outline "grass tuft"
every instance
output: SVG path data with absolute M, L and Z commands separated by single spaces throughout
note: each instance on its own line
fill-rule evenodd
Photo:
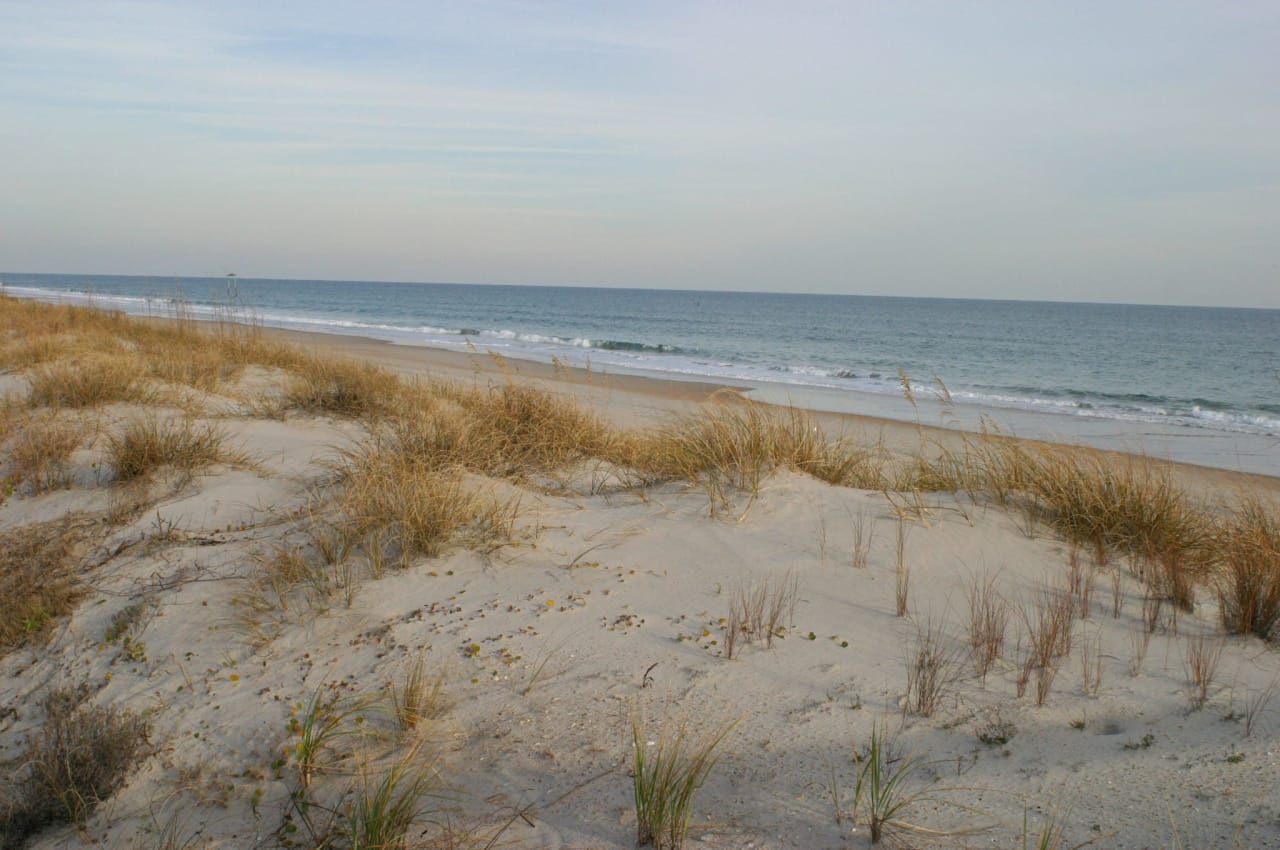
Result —
M 0 652 L 6 652 L 41 637 L 55 620 L 70 613 L 83 592 L 76 576 L 74 553 L 83 532 L 78 525 L 66 519 L 24 526 L 0 533 Z
M 672 730 L 664 729 L 656 741 L 646 741 L 647 733 L 640 720 L 635 719 L 632 724 L 634 801 L 637 819 L 637 843 L 642 846 L 652 843 L 659 850 L 681 850 L 684 846 L 694 798 L 717 761 L 716 750 L 736 725 L 736 720 L 703 735 L 694 734 L 684 723 Z
M 1276 639 L 1280 618 L 1280 512 L 1257 497 L 1246 497 L 1220 526 L 1215 536 L 1214 547 L 1219 563 L 1214 580 L 1223 625 L 1231 633 L 1256 635 L 1264 639 Z
M 398 725 L 404 731 L 410 731 L 416 728 L 424 721 L 439 717 L 445 709 L 443 693 L 444 672 L 431 676 L 427 673 L 424 656 L 419 654 L 409 666 L 402 680 L 397 684 L 389 685 L 395 717 Z
M 190 474 L 217 463 L 248 463 L 244 456 L 225 448 L 225 433 L 213 425 L 199 425 L 187 418 L 163 418 L 152 414 L 133 420 L 127 424 L 122 432 L 108 435 L 107 456 L 118 481 L 125 482 L 151 475 L 164 466 Z
M 55 412 L 36 416 L 19 431 L 9 446 L 8 454 L 12 480 L 25 484 L 32 495 L 69 486 L 71 481 L 70 456 L 84 440 L 87 431 L 80 423 L 67 420 Z
M 147 400 L 147 392 L 138 379 L 141 370 L 134 358 L 125 353 L 110 355 L 95 352 L 90 356 L 72 361 L 59 361 L 35 369 L 30 376 L 28 403 L 33 407 L 88 408 L 116 402 L 139 402 Z
M 307 412 L 357 418 L 376 417 L 391 410 L 403 391 L 404 385 L 394 373 L 373 365 L 340 358 L 316 356 L 300 360 L 294 367 L 292 376 L 285 391 L 285 400 L 288 405 Z
M 418 763 L 416 747 L 376 781 L 367 774 L 363 776 L 361 785 L 355 789 L 345 821 L 350 850 L 405 850 L 408 846 L 409 831 L 424 815 L 423 798 L 432 793 L 437 784 L 436 772 L 430 766 Z
M 356 538 L 368 540 L 376 537 L 378 546 L 398 551 L 405 565 L 416 556 L 437 557 L 450 542 L 461 539 L 476 547 L 509 538 L 518 505 L 484 493 L 466 481 L 463 469 L 439 467 L 392 444 L 373 441 L 350 452 L 340 471 L 344 486 L 338 502 L 342 517 L 338 522 L 345 524 Z
M 829 440 L 814 419 L 805 412 L 791 407 L 780 410 L 735 397 L 708 405 L 649 436 L 639 465 L 645 472 L 693 481 L 708 480 L 715 488 L 726 484 L 756 494 L 764 480 L 779 468 L 794 469 L 833 484 L 876 490 L 883 485 L 880 462 L 872 451 L 855 446 L 846 439 Z
M 83 704 L 84 693 L 54 692 L 45 701 L 46 719 L 34 744 L 27 755 L 23 772 L 14 778 L 21 790 L 14 797 L 8 810 L 0 814 L 0 835 L 5 839 L 4 846 L 21 846 L 29 836 L 50 825 L 69 822 L 82 824 L 97 806 L 122 786 L 129 772 L 145 755 L 149 726 L 145 720 L 129 712 L 107 707 Z

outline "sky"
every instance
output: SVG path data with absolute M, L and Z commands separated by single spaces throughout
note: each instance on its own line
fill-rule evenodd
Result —
M 286 2 L 0 2 L 0 269 L 9 271 L 553 284 L 1280 307 L 1280 3 L 1267 2 L 954 2 Z

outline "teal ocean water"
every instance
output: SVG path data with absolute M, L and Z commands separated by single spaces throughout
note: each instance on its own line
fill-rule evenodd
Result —
M 762 398 L 793 401 L 820 408 L 910 418 L 918 414 L 902 402 L 899 369 L 908 375 L 925 404 L 919 416 L 927 422 L 943 413 L 927 402 L 936 396 L 935 376 L 945 382 L 961 424 L 972 424 L 980 411 L 1017 432 L 1146 450 L 1224 467 L 1280 472 L 1280 399 L 1280 311 L 1268 310 L 977 300 L 625 289 L 208 278 L 168 278 L 0 273 L 6 291 L 12 296 L 94 303 L 135 313 L 163 313 L 176 297 L 210 317 L 229 304 L 269 326 L 381 338 L 401 343 L 463 350 L 469 343 L 511 357 L 568 362 L 613 371 L 728 382 L 753 387 Z

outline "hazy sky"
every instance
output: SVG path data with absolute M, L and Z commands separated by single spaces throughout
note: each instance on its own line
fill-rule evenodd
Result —
M 22 271 L 569 284 L 1150 302 L 1280 307 L 1280 3 L 1266 2 L 929 2 L 759 3 L 354 2 L 62 3 L 0 3 L 0 269 Z

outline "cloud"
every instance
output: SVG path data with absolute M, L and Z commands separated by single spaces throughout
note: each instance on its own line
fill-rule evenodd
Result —
M 1177 4 L 1044 7 L 1021 4 L 778 4 L 394 3 L 0 4 L 0 174 L 16 202 L 0 214 L 0 249 L 18 266 L 130 272 L 153 269 L 160 241 L 173 271 L 203 273 L 207 253 L 232 254 L 282 275 L 425 278 L 1002 296 L 1041 295 L 1041 279 L 1056 280 L 1060 297 L 1135 299 L 1147 280 L 1164 280 L 1169 300 L 1279 303 L 1257 285 L 1269 263 L 1257 235 L 1275 222 L 1280 111 L 1264 84 L 1280 70 L 1272 45 L 1280 17 L 1265 4 Z M 120 265 L 96 270 L 95 256 Z

